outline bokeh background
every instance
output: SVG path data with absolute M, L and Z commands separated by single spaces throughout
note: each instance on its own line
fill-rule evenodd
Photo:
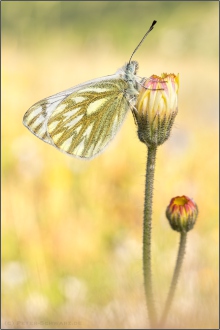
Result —
M 90 161 L 83 161 L 63 154 L 36 138 L 22 124 L 22 118 L 27 109 L 38 100 L 85 81 L 113 73 L 128 60 L 132 52 L 154 19 L 159 22 L 134 57 L 140 64 L 139 76 L 164 73 L 180 73 L 179 112 L 170 138 L 158 151 L 154 193 L 152 247 L 153 283 L 158 314 L 162 311 L 172 276 L 179 242 L 179 235 L 171 230 L 165 216 L 165 209 L 172 197 L 184 194 L 194 199 L 199 208 L 199 218 L 188 238 L 186 255 L 174 302 L 167 324 L 169 328 L 218 329 L 218 105 L 219 72 L 218 61 L 218 14 L 219 2 L 152 2 L 127 1 L 115 2 L 19 2 L 1 2 L 2 46 L 2 318 L 2 328 L 149 328 L 143 286 L 142 261 L 142 221 L 145 168 L 147 149 L 138 140 L 132 114 L 129 114 L 120 132 L 104 153 Z

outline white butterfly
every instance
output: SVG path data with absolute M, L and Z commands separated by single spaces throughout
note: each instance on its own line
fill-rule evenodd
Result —
M 156 23 L 154 20 L 151 26 L 133 52 L 128 63 L 121 68 L 113 75 L 108 76 L 92 80 L 46 98 L 34 104 L 25 114 L 23 120 L 23 124 L 37 137 L 62 151 L 75 157 L 86 158 L 90 159 L 99 154 L 107 145 L 111 141 L 118 131 L 129 109 L 134 110 L 142 79 L 136 76 L 138 65 L 137 61 L 131 61 L 132 57 L 147 35 L 153 28 Z

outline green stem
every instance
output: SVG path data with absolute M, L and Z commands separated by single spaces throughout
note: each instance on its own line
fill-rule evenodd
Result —
M 151 259 L 151 241 L 152 213 L 153 191 L 153 187 L 155 168 L 157 146 L 148 147 L 148 154 L 146 170 L 145 196 L 144 212 L 143 227 L 143 261 L 144 283 L 146 300 L 149 318 L 151 326 L 153 328 L 156 324 L 156 319 L 157 319 L 152 287 Z
M 187 233 L 188 232 L 183 231 L 181 232 L 179 248 L 176 264 L 172 280 L 168 296 L 166 302 L 165 306 L 160 322 L 160 324 L 164 326 L 171 306 L 176 288 L 183 261 L 186 247 Z

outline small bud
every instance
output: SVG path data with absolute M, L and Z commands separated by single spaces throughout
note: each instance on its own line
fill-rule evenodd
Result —
M 163 144 L 167 140 L 170 135 L 171 129 L 178 111 L 178 105 L 179 75 L 169 74 L 162 74 L 161 77 L 153 75 L 145 81 L 143 86 L 140 91 L 137 101 L 135 115 L 138 127 L 138 136 L 140 141 L 150 146 L 157 146 Z
M 196 221 L 198 214 L 198 208 L 196 204 L 195 204 L 193 200 L 183 195 L 184 196 L 179 196 L 172 198 L 166 210 L 166 215 L 173 230 L 179 231 L 180 232 L 184 231 L 187 232 L 192 229 Z

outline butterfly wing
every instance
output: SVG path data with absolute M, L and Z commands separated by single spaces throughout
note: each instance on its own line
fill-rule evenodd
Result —
M 23 118 L 23 123 L 32 133 L 45 142 L 52 144 L 52 142 L 47 132 L 47 123 L 50 116 L 58 105 L 66 96 L 58 94 L 42 100 L 36 103 L 31 107 L 28 110 L 25 114 Z
M 38 102 L 29 109 L 26 113 L 23 120 L 24 124 L 31 132 L 44 141 L 54 146 L 65 153 L 78 157 L 85 158 L 92 158 L 101 152 L 112 139 L 118 131 L 129 108 L 129 103 L 125 96 L 128 83 L 117 74 L 94 80 L 57 94 Z
M 125 91 L 127 87 L 127 83 L 122 79 L 109 79 L 105 81 L 100 81 L 92 84 L 72 93 L 59 104 L 53 112 L 48 121 L 48 133 L 54 144 L 57 148 L 69 154 L 84 158 L 92 158 L 101 152 L 112 139 L 118 131 L 129 108 L 129 104 L 125 96 Z
M 50 138 L 47 132 L 47 123 L 49 118 L 58 105 L 69 95 L 74 92 L 81 89 L 88 85 L 90 85 L 101 80 L 98 78 L 93 80 L 83 83 L 53 95 L 39 101 L 29 108 L 25 114 L 23 118 L 23 122 L 24 126 L 28 128 L 33 134 L 45 142 L 54 145 Z M 108 77 L 110 78 L 116 76 L 113 75 Z

